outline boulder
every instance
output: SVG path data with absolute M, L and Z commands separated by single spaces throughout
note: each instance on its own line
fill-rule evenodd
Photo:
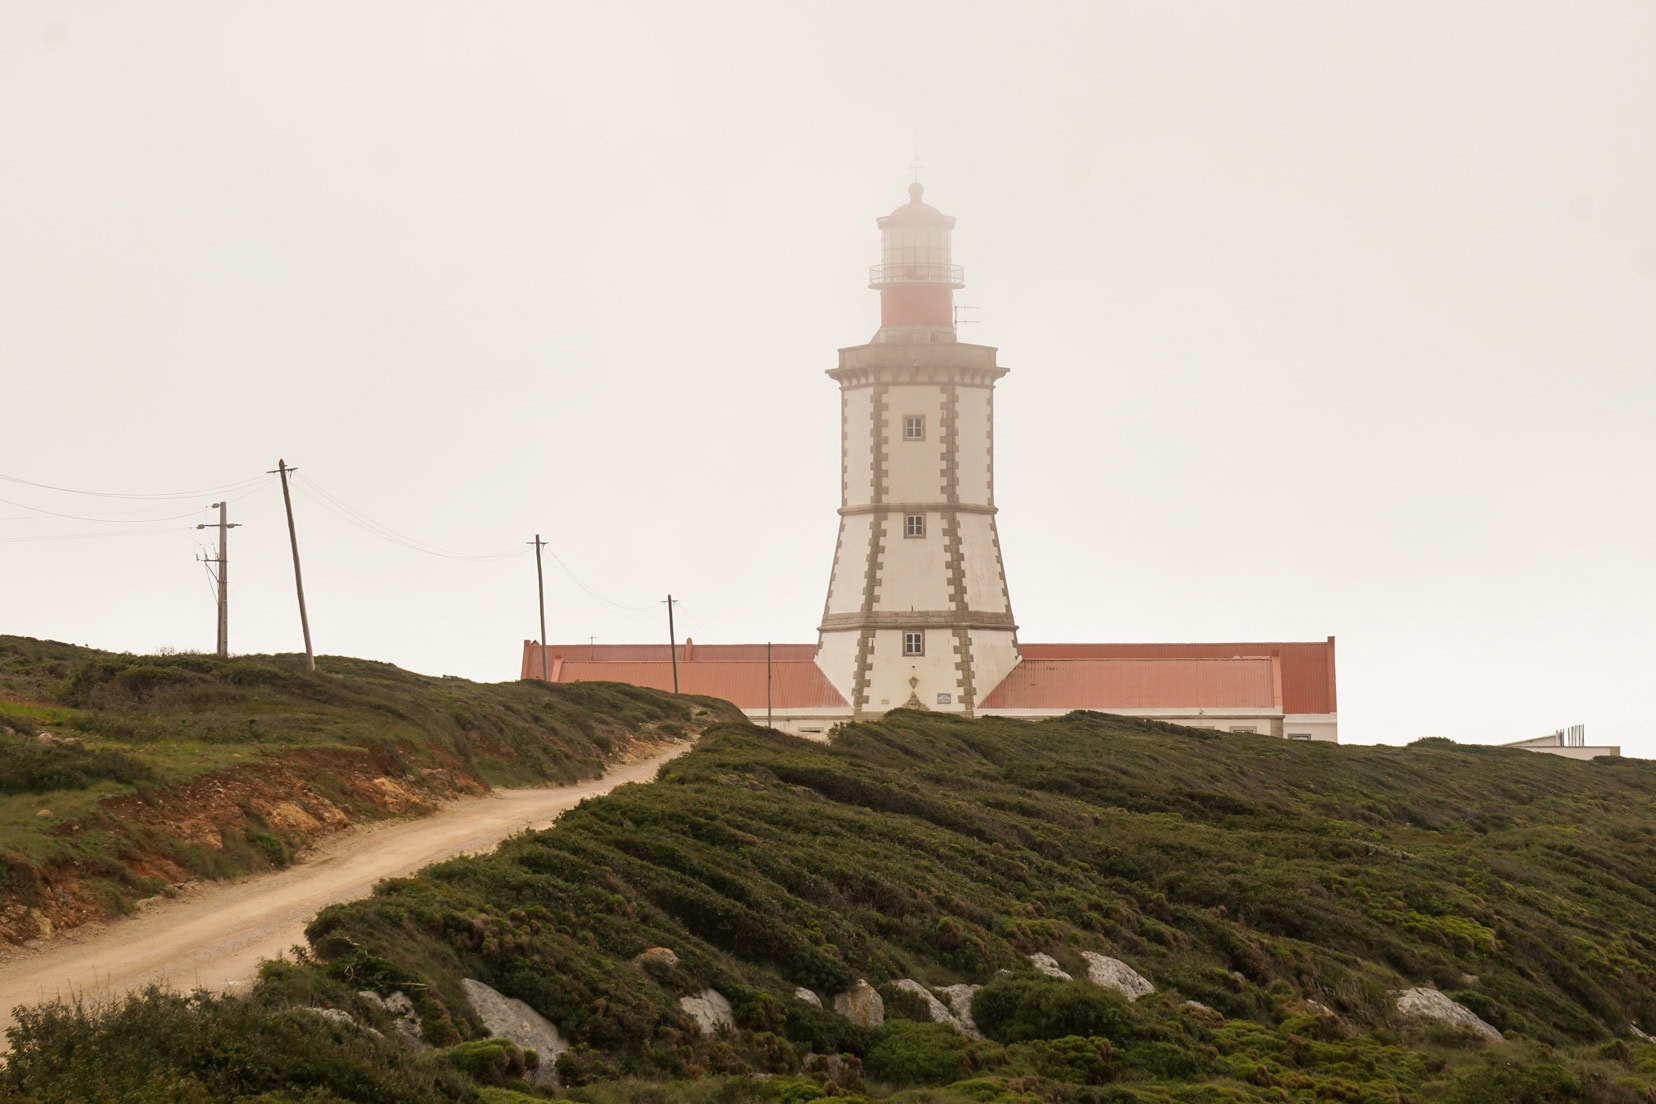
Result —
M 1656 1044 L 1656 1037 L 1644 1031 L 1636 1024 L 1630 1023 L 1629 1027 L 1632 1034 L 1638 1039 L 1646 1043 Z
M 1407 1017 L 1430 1020 L 1452 1027 L 1466 1030 L 1487 1041 L 1498 1042 L 1503 1038 L 1500 1032 L 1466 1007 L 1452 1000 L 1436 989 L 1420 987 L 1394 992 L 1395 1006 L 1398 1012 Z
M 859 1026 L 877 1028 L 884 1025 L 884 1010 L 883 1001 L 876 990 L 863 979 L 859 979 L 853 987 L 833 997 L 833 1010 Z
M 913 979 L 904 978 L 893 983 L 897 989 L 911 993 L 920 998 L 926 1007 L 930 1019 L 934 1022 L 946 1024 L 962 1034 L 974 1038 L 982 1038 L 973 1025 L 969 1027 L 957 1017 L 955 1013 L 922 984 Z
M 553 1024 L 525 1002 L 504 995 L 481 982 L 468 978 L 461 980 L 461 985 L 476 1012 L 492 1036 L 506 1039 L 525 1051 L 534 1051 L 539 1059 L 539 1067 L 528 1072 L 527 1080 L 535 1084 L 557 1085 L 556 1059 L 569 1048 Z
M 975 993 L 982 986 L 965 984 L 956 984 L 941 988 L 939 992 L 947 1003 L 956 1018 L 968 1034 L 975 1038 L 982 1038 L 981 1034 L 976 1027 L 972 1012 L 972 1004 Z
M 1087 980 L 1095 985 L 1114 990 L 1131 1002 L 1156 991 L 1154 986 L 1135 970 L 1120 960 L 1089 951 L 1081 953 L 1088 966 Z
M 668 967 L 676 967 L 679 962 L 678 956 L 670 948 L 657 946 L 646 949 L 632 959 L 633 964 L 642 966 L 652 964 L 657 964 Z
M 420 1020 L 412 1001 L 405 993 L 396 990 L 384 999 L 374 992 L 365 990 L 356 994 L 362 999 L 393 1017 L 392 1025 L 397 1037 L 417 1049 L 431 1049 L 430 1045 L 424 1040 Z
M 680 1006 L 696 1023 L 701 1033 L 714 1036 L 721 1028 L 734 1028 L 732 1006 L 726 997 L 712 989 L 705 989 L 699 995 L 680 998 Z
M 802 987 L 797 987 L 794 992 L 794 997 L 798 1000 L 820 1008 L 822 1007 L 822 1002 L 819 996 L 812 990 Z
M 1038 971 L 1048 976 L 1063 980 L 1072 980 L 1071 975 L 1059 967 L 1057 961 L 1051 956 L 1044 953 L 1036 953 L 1028 956 L 1031 965 Z

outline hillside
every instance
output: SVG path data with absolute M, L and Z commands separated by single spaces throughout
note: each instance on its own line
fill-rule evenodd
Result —
M 65 1055 L 92 1047 L 103 1079 L 173 1077 L 206 1100 L 249 1099 L 278 1088 L 308 1100 L 370 1100 L 393 1084 L 398 1100 L 474 1100 L 479 1081 L 522 1083 L 524 1056 L 484 1034 L 460 981 L 475 978 L 545 1014 L 574 1046 L 555 1063 L 570 1096 L 597 1104 L 801 1102 L 823 1095 L 892 1096 L 907 1102 L 1306 1101 L 1656 1101 L 1656 1052 L 1636 1030 L 1655 1025 L 1656 765 L 1627 759 L 1584 763 L 1427 740 L 1407 748 L 1332 747 L 1210 733 L 1088 714 L 1035 724 L 896 713 L 881 723 L 851 726 L 826 748 L 738 724 L 715 727 L 652 786 L 626 787 L 482 858 L 449 861 L 320 915 L 302 960 L 269 966 L 248 1001 L 151 997 L 104 1016 L 62 1011 L 32 1014 L 13 1037 L 12 1086 L 47 1101 L 75 1065 Z M 1499 1042 L 1400 1015 L 1393 991 L 1436 987 L 1500 1030 Z M 967 1003 L 986 1039 L 971 1039 L 935 1022 L 900 981 L 983 986 Z M 865 978 L 885 997 L 886 1025 L 866 1028 L 798 998 L 799 987 L 825 1002 Z M 1087 981 L 1089 953 L 1120 958 L 1158 990 L 1132 1003 Z M 735 1029 L 702 1035 L 678 1002 L 711 987 L 731 1000 Z M 390 1041 L 394 1026 L 377 999 L 408 994 L 431 1052 L 422 1057 Z M 295 1004 L 334 1008 L 388 1035 L 284 1011 Z M 223 1061 L 223 1041 L 247 1036 L 287 1038 L 280 1051 L 248 1043 L 236 1064 Z M 1037 974 L 1029 956 L 1048 954 L 1073 982 Z
M 59 643 L 0 636 L 0 943 L 16 942 L 123 912 L 187 879 L 225 877 L 284 865 L 314 840 L 359 821 L 421 812 L 450 797 L 482 792 L 491 786 L 565 782 L 598 776 L 609 762 L 694 733 L 715 717 L 736 716 L 727 706 L 618 686 L 489 685 L 418 675 L 384 664 L 325 655 L 310 674 L 298 656 L 120 656 Z

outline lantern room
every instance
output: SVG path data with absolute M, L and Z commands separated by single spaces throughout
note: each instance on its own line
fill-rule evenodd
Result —
M 923 186 L 917 181 L 909 186 L 910 201 L 876 221 L 882 233 L 882 262 L 870 268 L 869 286 L 881 293 L 881 327 L 934 327 L 947 329 L 952 335 L 954 326 L 952 292 L 964 286 L 962 267 L 952 263 L 950 239 L 955 220 L 923 202 Z

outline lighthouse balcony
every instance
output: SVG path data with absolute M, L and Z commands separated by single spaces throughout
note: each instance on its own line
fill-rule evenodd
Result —
M 873 289 L 916 284 L 948 287 L 954 289 L 964 288 L 963 267 L 959 265 L 929 262 L 906 262 L 870 266 L 869 285 Z

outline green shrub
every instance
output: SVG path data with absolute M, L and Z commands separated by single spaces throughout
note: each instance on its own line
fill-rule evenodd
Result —
M 1555 1063 L 1543 1063 L 1531 1066 L 1492 1062 L 1459 1076 L 1444 1097 L 1445 1104 L 1564 1104 L 1585 1099 L 1579 1078 L 1566 1068 Z
M 896 1085 L 926 1084 L 937 1085 L 948 1084 L 966 1075 L 972 1068 L 972 1055 L 966 1039 L 947 1025 L 894 1019 L 888 1022 L 864 1059 L 865 1074 L 876 1080 Z
M 1026 975 L 1000 978 L 979 989 L 972 1003 L 973 1018 L 984 1034 L 1004 1044 L 1076 1036 L 1119 1040 L 1137 1035 L 1131 1012 L 1124 999 L 1084 982 Z

